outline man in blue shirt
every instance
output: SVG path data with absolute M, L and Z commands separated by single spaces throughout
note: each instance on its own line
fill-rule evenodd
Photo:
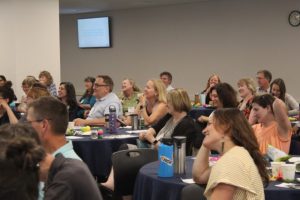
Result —
M 96 102 L 92 108 L 87 118 L 88 119 L 82 119 L 78 118 L 74 120 L 76 126 L 77 125 L 105 125 L 105 115 L 110 113 L 109 112 L 109 108 L 112 104 L 116 109 L 116 112 L 117 116 L 122 116 L 122 106 L 120 101 L 118 97 L 115 93 L 112 92 L 114 84 L 112 78 L 106 75 L 99 75 L 98 77 L 97 75 L 94 85 L 94 95 L 96 98 Z
M 54 156 L 60 152 L 64 157 L 77 159 L 81 160 L 79 156 L 75 152 L 71 141 L 67 141 L 65 135 L 68 124 L 68 114 L 67 107 L 62 102 L 58 100 L 53 97 L 42 97 L 37 100 L 31 103 L 28 108 L 27 116 L 27 120 L 31 125 L 38 133 L 41 141 L 46 151 Z

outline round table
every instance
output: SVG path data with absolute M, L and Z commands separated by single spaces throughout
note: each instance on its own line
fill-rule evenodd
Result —
M 186 167 L 187 171 L 185 176 L 176 176 L 169 178 L 161 178 L 157 176 L 157 171 L 159 162 L 158 161 L 150 163 L 142 167 L 140 170 L 136 180 L 133 198 L 135 200 L 155 200 L 159 199 L 168 200 L 180 200 L 181 196 L 181 192 L 182 188 L 188 184 L 183 182 L 180 178 L 191 178 L 193 174 L 191 174 L 193 162 L 194 161 L 190 156 L 186 160 Z M 281 188 L 274 186 L 281 183 L 276 181 L 268 183 L 270 184 L 265 189 L 265 200 L 280 200 L 284 199 L 289 200 L 298 200 L 300 196 L 300 190 L 293 189 L 287 188 Z M 300 177 L 297 173 L 296 177 Z
M 72 141 L 74 150 L 82 160 L 86 163 L 90 170 L 93 176 L 97 178 L 98 181 L 105 181 L 108 176 L 110 172 L 112 164 L 111 163 L 111 157 L 112 153 L 116 152 L 122 144 L 136 144 L 136 140 L 139 136 L 136 134 L 130 136 L 132 137 L 118 138 L 113 138 L 113 135 L 118 136 L 116 135 L 129 134 L 125 131 L 129 129 L 118 129 L 118 134 L 105 134 L 103 139 L 98 139 L 94 140 L 89 137 L 91 136 L 85 136 L 81 138 L 77 139 L 71 139 Z M 105 138 L 106 136 L 110 136 L 112 138 Z

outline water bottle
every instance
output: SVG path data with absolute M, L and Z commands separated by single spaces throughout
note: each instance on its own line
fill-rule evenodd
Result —
M 185 173 L 185 166 L 186 148 L 186 137 L 184 136 L 175 136 L 174 138 L 173 136 L 174 146 L 174 173 L 178 175 L 186 174 Z
M 117 122 L 116 109 L 114 105 L 110 105 L 109 108 L 109 133 L 117 133 L 116 122 Z
M 132 130 L 138 130 L 139 126 L 138 128 L 138 115 L 136 114 L 132 114 L 130 115 L 131 119 L 131 122 Z
M 161 177 L 172 177 L 173 175 L 173 150 L 172 139 L 170 138 L 163 138 L 158 148 L 159 165 L 158 172 L 158 176 Z

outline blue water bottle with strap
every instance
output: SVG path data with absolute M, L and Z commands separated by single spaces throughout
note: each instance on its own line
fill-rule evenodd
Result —
M 158 148 L 158 155 L 159 161 L 158 176 L 161 177 L 172 177 L 174 172 L 173 162 L 173 143 L 171 138 L 163 138 Z

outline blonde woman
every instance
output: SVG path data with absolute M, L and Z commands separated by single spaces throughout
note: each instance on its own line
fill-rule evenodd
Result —
M 249 119 L 250 112 L 252 107 L 252 102 L 254 97 L 256 93 L 256 86 L 254 80 L 253 80 L 250 78 L 243 78 L 239 80 L 237 84 L 238 86 L 238 91 L 240 95 L 241 99 L 240 104 L 239 102 L 238 108 L 243 112 L 247 119 Z
M 167 114 L 166 93 L 166 89 L 164 83 L 160 80 L 156 80 L 152 79 L 152 80 L 147 81 L 144 91 L 144 94 L 140 97 L 139 102 L 139 103 L 136 108 L 136 112 L 142 117 L 144 118 L 145 124 L 146 125 L 152 125 L 158 121 L 160 119 L 166 114 Z

